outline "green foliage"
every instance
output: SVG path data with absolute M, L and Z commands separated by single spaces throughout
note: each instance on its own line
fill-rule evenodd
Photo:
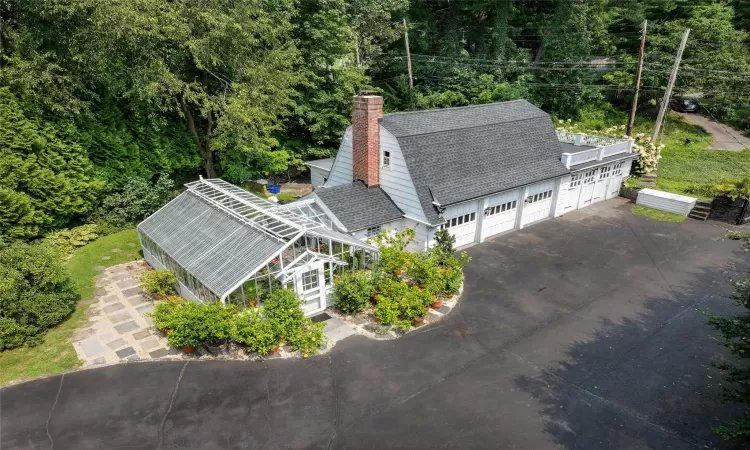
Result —
M 37 345 L 42 339 L 42 333 L 66 319 L 73 311 L 79 296 L 72 281 L 59 258 L 52 249 L 42 244 L 24 244 L 18 243 L 8 247 L 0 252 L 0 319 L 3 325 L 0 329 L 0 351 L 24 345 Z
M 247 346 L 250 351 L 259 353 L 266 356 L 274 347 L 279 345 L 281 339 L 277 334 L 274 325 L 262 313 L 262 308 L 248 308 L 235 316 L 235 340 Z
M 305 318 L 301 323 L 293 335 L 289 339 L 289 343 L 292 350 L 300 351 L 305 358 L 313 354 L 317 354 L 319 349 L 324 341 L 323 330 L 326 324 L 313 322 L 310 318 Z
M 684 190 L 688 193 L 695 194 L 708 198 L 711 198 L 719 196 L 726 196 L 733 199 L 740 198 L 750 198 L 750 177 L 743 180 L 734 182 L 728 181 L 710 184 L 691 184 Z
M 745 278 L 737 283 L 735 291 L 731 297 L 736 304 L 744 309 L 743 313 L 734 316 L 722 317 L 711 314 L 708 321 L 711 326 L 718 332 L 720 341 L 736 360 L 732 362 L 713 364 L 725 374 L 726 383 L 722 383 L 723 389 L 723 396 L 726 401 L 734 403 L 741 403 L 746 405 L 750 403 L 750 391 L 746 388 L 750 380 L 750 372 L 747 368 L 747 363 L 750 356 L 750 314 L 750 271 Z M 713 428 L 723 439 L 750 441 L 750 413 L 746 412 L 743 415 L 721 426 Z
M 153 311 L 146 313 L 146 316 L 150 317 L 157 328 L 161 330 L 170 330 L 173 328 L 172 321 L 174 311 L 180 304 L 184 303 L 184 299 L 177 297 L 169 297 L 167 300 L 155 303 Z
M 421 286 L 432 295 L 438 295 L 444 292 L 447 280 L 445 278 L 446 269 L 441 265 L 439 260 L 434 256 L 439 253 L 429 252 L 431 253 L 421 253 L 415 259 L 415 263 L 409 268 L 408 273 Z
M 166 174 L 161 174 L 155 183 L 139 177 L 130 178 L 126 180 L 121 192 L 108 195 L 103 201 L 95 216 L 97 220 L 116 226 L 124 226 L 136 223 L 146 218 L 172 199 L 176 194 L 174 183 Z
M 100 235 L 98 225 L 94 224 L 88 224 L 68 229 L 59 230 L 44 237 L 44 241 L 54 249 L 60 255 L 64 257 L 70 254 L 76 249 L 85 245 L 92 241 L 96 240 Z
M 402 325 L 402 322 L 399 317 L 400 315 L 399 299 L 395 299 L 389 296 L 379 297 L 379 298 L 374 311 L 374 315 L 379 323 L 383 325 L 391 325 L 393 324 Z M 409 327 L 408 322 L 403 325 L 407 328 Z
M 178 303 L 167 316 L 162 323 L 170 327 L 171 331 L 167 337 L 170 345 L 176 347 L 190 346 L 195 347 L 204 344 L 219 344 L 228 340 L 234 335 L 235 323 L 234 316 L 238 313 L 235 305 L 224 305 L 218 302 L 209 304 L 187 301 Z
M 93 177 L 93 168 L 83 148 L 74 142 L 71 130 L 29 118 L 24 114 L 18 99 L 4 86 L 0 91 L 0 239 L 27 239 L 38 236 L 52 229 L 66 226 L 72 221 L 82 217 L 89 212 L 103 184 Z
M 148 271 L 141 276 L 140 283 L 141 289 L 157 298 L 165 298 L 165 297 L 176 294 L 176 286 L 177 280 L 175 275 L 171 272 L 167 270 L 155 270 L 151 271 Z
M 681 222 L 685 220 L 687 216 L 672 213 L 652 208 L 647 207 L 640 205 L 634 205 L 631 209 L 632 213 L 636 215 L 647 217 L 654 220 L 665 222 L 670 222 L 677 223 Z
M 435 248 L 441 252 L 446 255 L 452 255 L 454 252 L 454 246 L 456 239 L 448 230 L 442 229 L 435 233 L 435 238 L 436 244 Z
M 289 289 L 276 289 L 263 300 L 263 308 L 264 314 L 273 325 L 277 334 L 281 340 L 289 340 L 297 331 L 304 318 L 304 313 L 301 308 L 302 302 L 294 291 Z
M 380 256 L 378 267 L 381 272 L 390 276 L 398 276 L 400 272 L 408 270 L 414 259 L 414 253 L 405 250 L 406 246 L 415 239 L 415 229 L 408 228 L 401 232 L 393 233 L 387 231 L 383 231 L 369 241 L 379 246 Z
M 334 305 L 345 314 L 352 314 L 360 312 L 367 306 L 368 302 L 374 291 L 374 286 L 371 272 L 359 271 L 349 271 L 335 277 L 333 287 L 333 295 Z

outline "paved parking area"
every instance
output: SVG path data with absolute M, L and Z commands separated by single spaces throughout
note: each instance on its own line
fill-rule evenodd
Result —
M 722 240 L 721 224 L 689 220 L 679 224 L 655 222 L 629 213 L 629 206 L 616 199 L 514 232 L 468 250 L 473 259 L 466 272 L 466 285 L 460 304 L 443 320 L 395 340 L 377 341 L 354 335 L 341 340 L 329 353 L 305 360 L 174 362 L 129 363 L 47 378 L 3 389 L 0 444 L 4 448 L 253 448 L 545 448 L 734 448 L 718 440 L 708 428 L 727 419 L 737 409 L 716 400 L 718 378 L 707 362 L 724 354 L 706 323 L 705 311 L 726 314 L 737 310 L 725 296 L 750 262 L 738 242 Z

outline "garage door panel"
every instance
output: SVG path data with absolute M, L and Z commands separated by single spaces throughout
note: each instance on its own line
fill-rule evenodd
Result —
M 488 237 L 514 229 L 516 224 L 519 190 L 509 192 L 491 197 L 487 203 L 489 205 L 484 209 L 483 232 L 484 239 Z
M 445 229 L 456 238 L 456 247 L 469 244 L 475 241 L 477 224 L 476 209 L 476 203 L 452 207 L 443 214 L 446 218 L 446 223 L 440 226 L 441 229 Z
M 528 188 L 528 193 L 526 197 L 522 217 L 523 226 L 549 217 L 552 209 L 552 204 L 554 196 L 554 192 L 555 180 L 534 184 Z

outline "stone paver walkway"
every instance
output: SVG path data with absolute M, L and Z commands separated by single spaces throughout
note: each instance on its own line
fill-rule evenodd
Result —
M 166 340 L 145 314 L 153 310 L 153 303 L 138 287 L 138 277 L 149 267 L 141 261 L 114 266 L 106 269 L 97 278 L 97 297 L 88 312 L 89 320 L 85 327 L 77 331 L 73 339 L 73 345 L 80 359 L 88 366 L 110 364 L 118 362 L 160 358 L 170 355 L 179 356 L 177 349 L 170 349 Z
M 96 281 L 96 297 L 87 313 L 89 319 L 86 325 L 75 333 L 73 340 L 73 346 L 86 367 L 112 364 L 120 362 L 157 359 L 169 360 L 221 359 L 248 360 L 299 357 L 299 352 L 293 352 L 284 345 L 277 354 L 262 357 L 256 354 L 251 354 L 236 345 L 232 345 L 220 355 L 211 355 L 205 348 L 198 348 L 194 354 L 186 354 L 179 349 L 170 347 L 167 340 L 145 314 L 153 310 L 153 302 L 139 287 L 139 279 L 142 273 L 151 269 L 143 260 L 102 269 Z M 321 352 L 329 351 L 336 342 L 355 333 L 355 328 L 335 317 L 331 317 L 326 323 L 324 333 L 328 339 L 327 345 Z

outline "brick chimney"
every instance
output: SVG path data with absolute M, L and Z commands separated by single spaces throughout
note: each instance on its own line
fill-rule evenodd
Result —
M 372 91 L 364 91 L 359 95 L 354 97 L 353 102 L 352 121 L 353 143 L 353 179 L 362 181 L 369 187 L 377 187 L 379 183 L 380 144 L 379 135 L 379 125 L 383 117 L 383 97 L 376 95 L 370 95 Z

